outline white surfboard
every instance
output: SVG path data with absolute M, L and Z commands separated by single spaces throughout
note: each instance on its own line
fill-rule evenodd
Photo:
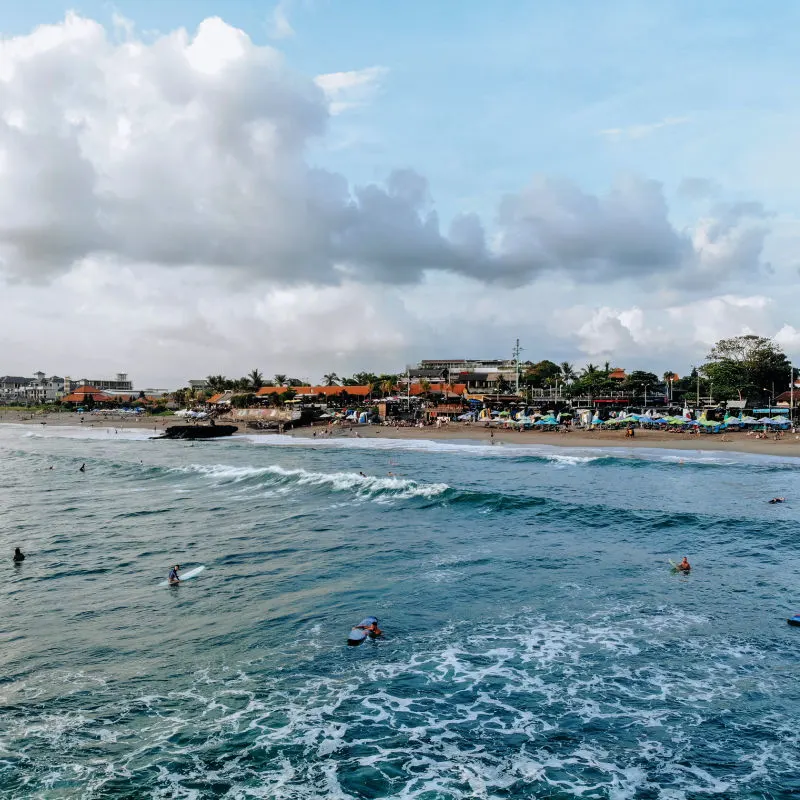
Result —
M 182 582 L 195 577 L 205 570 L 205 565 L 201 565 L 190 570 L 184 573 L 179 575 L 180 582 Z M 170 585 L 168 580 L 164 580 L 158 586 L 166 586 Z

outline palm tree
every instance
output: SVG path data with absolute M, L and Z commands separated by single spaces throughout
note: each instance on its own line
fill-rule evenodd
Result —
M 274 378 L 276 386 L 284 386 L 286 383 L 287 376 L 284 374 L 275 374 Z
M 384 396 L 390 395 L 392 393 L 395 384 L 394 381 L 386 379 L 380 383 L 380 389 Z
M 367 383 L 369 394 L 370 399 L 373 394 L 379 387 L 380 383 L 376 380 L 371 380 Z
M 573 365 L 565 361 L 560 364 L 561 375 L 562 379 L 565 383 L 571 383 L 576 379 L 577 375 Z
M 333 373 L 325 374 L 323 377 L 325 387 L 326 386 L 334 386 L 338 385 L 339 380 L 339 376 L 334 372 Z
M 583 369 L 581 373 L 583 377 L 591 376 L 596 374 L 598 370 L 597 366 L 589 362 Z
M 249 378 L 252 389 L 257 392 L 264 384 L 263 374 L 257 369 L 253 369 L 249 374 Z
M 425 379 L 421 379 L 419 383 L 421 392 L 425 396 L 427 396 L 431 389 L 431 384 L 429 380 Z
M 604 364 L 603 372 L 607 375 L 611 372 L 611 369 L 610 362 L 606 361 Z
M 217 375 L 209 375 L 206 379 L 210 388 L 216 392 L 221 392 L 225 390 L 228 381 L 224 375 L 219 374 Z

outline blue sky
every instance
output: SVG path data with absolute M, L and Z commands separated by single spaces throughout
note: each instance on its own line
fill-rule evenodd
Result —
M 26 37 L 37 25 L 60 23 L 69 9 L 106 26 L 114 42 L 113 17 L 120 14 L 135 25 L 134 39 L 147 46 L 180 27 L 193 35 L 204 19 L 215 16 L 244 32 L 256 46 L 277 48 L 289 69 L 303 78 L 373 69 L 375 78 L 344 112 L 328 114 L 324 133 L 311 135 L 301 146 L 304 162 L 336 173 L 351 188 L 384 181 L 393 170 L 409 168 L 425 177 L 443 232 L 458 213 L 478 213 L 490 248 L 530 241 L 502 215 L 509 196 L 516 221 L 545 216 L 548 268 L 511 286 L 476 280 L 473 268 L 426 269 L 404 287 L 357 281 L 345 291 L 357 300 L 363 326 L 382 319 L 386 338 L 360 351 L 344 345 L 299 359 L 298 368 L 324 371 L 331 360 L 339 371 L 425 357 L 432 337 L 440 338 L 442 353 L 482 346 L 481 356 L 507 351 L 516 335 L 529 341 L 531 355 L 595 361 L 613 352 L 627 364 L 678 369 L 698 361 L 716 337 L 750 331 L 775 336 L 800 359 L 800 332 L 795 329 L 800 236 L 796 147 L 800 122 L 800 90 L 796 83 L 800 4 L 738 2 L 472 2 L 468 0 L 390 4 L 373 0 L 285 0 L 279 4 L 236 0 L 144 0 L 120 3 L 37 1 L 5 7 L 0 26 L 5 37 Z M 691 267 L 660 268 L 636 274 L 614 259 L 637 251 L 640 242 L 618 244 L 642 221 L 643 238 L 676 237 L 695 248 Z M 303 290 L 318 310 L 347 307 L 342 297 L 330 295 L 326 279 Z M 593 278 L 585 269 L 559 271 L 559 258 L 570 258 L 572 236 L 590 263 L 606 264 Z M 82 262 L 64 278 L 81 303 L 106 270 L 85 281 L 80 270 L 97 270 Z M 282 283 L 264 280 L 262 306 L 274 312 L 277 303 L 294 304 Z M 190 326 L 213 326 L 196 297 L 178 310 Z M 658 203 L 641 187 L 650 180 L 662 184 L 669 233 L 658 220 Z M 47 289 L 18 288 L 20 306 L 42 304 Z M 471 310 L 472 334 L 442 297 Z M 152 380 L 167 380 L 180 367 L 167 356 Z M 620 207 L 610 190 L 633 182 Z M 209 354 L 198 347 L 192 362 L 200 371 Z M 214 371 L 237 371 L 215 357 Z M 422 333 L 416 338 L 407 333 L 416 324 Z M 175 275 L 157 272 L 167 285 Z
M 472 2 L 468 0 L 390 4 L 366 0 L 296 0 L 282 6 L 296 35 L 278 40 L 269 37 L 275 4 L 240 0 L 149 0 L 117 3 L 38 0 L 5 8 L 2 23 L 5 35 L 25 33 L 39 23 L 59 21 L 68 8 L 109 23 L 114 11 L 134 21 L 140 32 L 193 28 L 213 14 L 246 31 L 255 42 L 279 47 L 293 68 L 310 75 L 380 66 L 388 70 L 379 93 L 367 107 L 343 120 L 334 120 L 332 139 L 314 156 L 357 182 L 380 179 L 397 166 L 411 166 L 428 177 L 436 202 L 443 210 L 472 209 L 487 212 L 504 192 L 516 190 L 535 173 L 544 172 L 573 179 L 589 190 L 603 190 L 619 172 L 637 172 L 661 180 L 672 196 L 683 177 L 713 178 L 733 196 L 750 197 L 765 187 L 759 166 L 790 139 L 782 129 L 795 123 L 799 88 L 793 77 L 799 62 L 796 34 L 800 21 L 800 6 L 790 3 L 762 5 L 749 2 Z M 789 185 L 775 188 L 783 209 L 797 204 Z M 638 137 L 602 135 L 602 130 L 643 128 Z

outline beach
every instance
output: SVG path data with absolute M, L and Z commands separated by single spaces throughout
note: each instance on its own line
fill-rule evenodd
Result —
M 772 433 L 768 439 L 757 439 L 755 435 L 742 432 L 697 435 L 653 430 L 637 430 L 634 437 L 625 437 L 625 431 L 573 430 L 566 433 L 531 430 L 523 431 L 488 428 L 480 424 L 451 423 L 440 427 L 433 425 L 422 427 L 397 427 L 381 425 L 359 425 L 349 428 L 321 425 L 297 427 L 287 432 L 292 437 L 312 438 L 329 434 L 333 438 L 375 438 L 384 439 L 476 442 L 482 444 L 561 447 L 568 448 L 653 448 L 692 451 L 733 452 L 790 457 L 800 457 L 800 434 L 787 433 L 777 440 Z M 44 415 L 0 410 L 0 423 L 24 424 L 37 429 L 47 425 L 97 428 L 151 430 L 156 437 L 169 425 L 187 424 L 186 420 L 173 416 L 98 415 L 57 412 Z M 239 423 L 240 429 L 237 435 L 270 436 L 276 432 L 249 429 Z M 228 422 L 227 418 L 220 418 L 220 422 Z

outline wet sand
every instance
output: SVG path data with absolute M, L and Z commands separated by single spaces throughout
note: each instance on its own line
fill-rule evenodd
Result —
M 287 433 L 294 437 L 313 438 L 329 429 L 331 438 L 374 438 L 404 440 L 474 441 L 486 444 L 541 445 L 572 448 L 613 447 L 640 448 L 659 448 L 692 451 L 723 451 L 794 457 L 800 457 L 800 434 L 787 433 L 778 441 L 771 433 L 769 439 L 757 439 L 755 434 L 736 433 L 694 435 L 653 430 L 636 430 L 635 438 L 625 437 L 625 431 L 589 431 L 579 430 L 563 433 L 530 430 L 522 431 L 487 428 L 480 424 L 456 423 L 441 427 L 431 426 L 410 428 L 375 425 L 359 425 L 351 428 L 319 425 L 293 429 Z M 160 433 L 166 426 L 188 423 L 179 417 L 77 414 L 68 412 L 55 412 L 44 415 L 0 410 L 0 423 L 28 424 L 33 429 L 43 425 L 64 426 L 84 426 L 93 428 L 144 429 Z M 249 430 L 239 422 L 240 434 L 270 436 L 276 432 Z M 224 417 L 219 422 L 228 422 Z

